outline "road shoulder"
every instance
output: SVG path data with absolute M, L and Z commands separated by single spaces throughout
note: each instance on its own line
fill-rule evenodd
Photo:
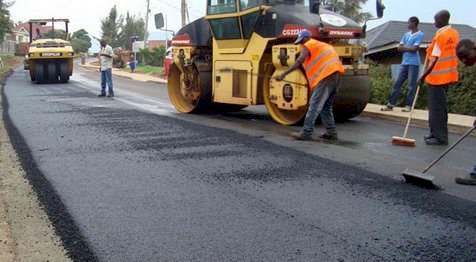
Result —
M 13 148 L 10 140 L 4 125 L 3 112 L 3 102 L 0 95 L 0 142 L 0 261 L 10 262 L 11 261 L 72 261 L 68 257 L 59 237 L 56 234 L 51 222 L 41 206 L 35 193 L 26 177 L 26 173 L 22 168 L 18 156 Z M 3 87 L 2 83 L 6 75 L 0 77 L 0 92 Z

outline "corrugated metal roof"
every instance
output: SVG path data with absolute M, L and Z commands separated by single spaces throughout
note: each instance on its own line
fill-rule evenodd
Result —
M 402 37 L 408 30 L 406 21 L 389 21 L 368 31 L 365 40 L 365 42 L 369 51 L 384 46 L 395 43 L 399 43 Z M 460 33 L 460 39 L 470 39 L 476 42 L 476 29 L 468 25 L 458 24 L 450 24 Z M 437 31 L 433 23 L 419 23 L 419 29 L 425 34 L 424 39 L 424 43 L 430 43 Z

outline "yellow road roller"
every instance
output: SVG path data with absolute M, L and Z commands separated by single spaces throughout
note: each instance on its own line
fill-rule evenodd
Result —
M 286 0 L 267 0 L 245 1 L 223 0 L 207 0 L 207 16 L 186 25 L 177 32 L 172 40 L 173 61 L 170 67 L 168 78 L 168 91 L 171 102 L 178 111 L 185 113 L 195 113 L 211 107 L 226 110 L 238 110 L 247 106 L 264 104 L 272 118 L 277 122 L 284 125 L 293 125 L 302 121 L 306 113 L 310 94 L 304 70 L 297 70 L 286 76 L 285 81 L 277 81 L 273 79 L 294 63 L 299 55 L 302 47 L 292 44 L 302 30 L 310 30 L 315 38 L 333 45 L 340 57 L 345 69 L 340 91 L 334 102 L 334 114 L 337 120 L 345 120 L 359 115 L 364 109 L 369 99 L 370 91 L 369 64 L 363 63 L 364 46 L 359 39 L 365 38 L 366 26 L 362 26 L 348 18 L 328 10 L 318 1 Z M 384 7 L 380 0 L 376 0 L 377 18 L 382 17 Z M 156 28 L 163 28 L 164 22 L 162 14 L 156 14 Z
M 36 81 L 37 84 L 48 82 L 49 83 L 55 83 L 59 82 L 64 83 L 68 82 L 73 72 L 73 60 L 74 52 L 71 44 L 68 40 L 68 19 L 35 19 L 29 20 L 30 34 L 30 45 L 26 58 L 25 69 L 29 70 L 31 81 Z M 45 26 L 47 23 L 51 23 L 51 29 L 48 33 L 48 35 L 42 35 L 38 29 L 37 32 L 33 32 L 33 27 Z M 65 23 L 65 31 L 55 31 L 55 23 Z

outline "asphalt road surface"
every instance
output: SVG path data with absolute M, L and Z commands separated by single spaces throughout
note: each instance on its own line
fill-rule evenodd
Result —
M 390 136 L 401 133 L 402 127 L 391 123 L 362 118 L 338 125 L 341 141 L 332 143 L 293 141 L 286 136 L 299 127 L 283 127 L 272 122 L 260 106 L 232 114 L 186 115 L 176 113 L 168 102 L 164 86 L 153 83 L 143 83 L 115 77 L 116 98 L 97 98 L 99 73 L 77 67 L 69 84 L 37 85 L 30 83 L 26 71 L 18 70 L 9 78 L 4 89 L 6 124 L 30 180 L 71 256 L 78 261 L 404 261 L 472 261 L 476 256 L 476 200 L 474 187 L 454 185 L 454 176 L 468 172 L 474 163 L 476 139 L 470 138 L 433 171 L 443 189 L 437 192 L 402 183 L 400 173 L 406 167 L 421 169 L 445 148 L 427 147 L 420 142 L 415 149 L 390 146 Z M 423 137 L 425 129 L 412 128 L 411 137 Z

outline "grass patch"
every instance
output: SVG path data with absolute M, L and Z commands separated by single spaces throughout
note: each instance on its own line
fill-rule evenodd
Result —
M 152 75 L 159 75 L 164 71 L 164 67 L 146 66 L 138 66 L 140 67 L 136 67 L 135 72 L 143 74 Z M 123 69 L 123 71 L 130 72 L 130 68 L 127 67 Z
M 11 69 L 8 67 L 3 67 L 1 68 L 0 69 L 0 74 L 4 74 L 3 73 L 8 71 L 9 70 Z
M 24 57 L 12 56 L 1 56 L 1 60 L 3 61 L 3 67 L 0 68 L 0 73 L 3 73 L 10 70 L 10 69 L 15 68 L 19 66 L 23 63 Z

